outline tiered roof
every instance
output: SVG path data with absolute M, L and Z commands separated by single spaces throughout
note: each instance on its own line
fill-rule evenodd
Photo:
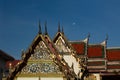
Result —
M 120 72 L 120 48 L 108 48 L 106 53 L 107 59 L 107 68 L 109 72 L 113 72 L 112 71 L 116 72 Z
M 32 44 L 26 52 L 25 51 L 24 57 L 20 64 L 16 67 L 15 68 L 11 75 L 8 78 L 12 79 L 19 71 L 21 71 L 22 68 L 26 65 L 28 60 L 33 53 L 36 46 L 39 42 L 40 40 L 44 41 L 48 48 L 55 57 L 54 57 L 55 62 L 58 66 L 62 68 L 62 72 L 67 76 L 68 75 L 72 77 L 76 76 L 74 72 L 69 72 L 71 71 L 69 66 L 68 65 L 62 57 L 61 55 L 60 57 L 61 52 L 57 49 L 54 43 L 57 41 L 59 36 L 63 38 L 65 41 L 65 45 L 67 45 L 66 49 L 67 48 L 69 47 L 73 52 L 76 59 L 76 61 L 79 57 L 80 61 L 81 59 L 82 61 L 81 56 L 85 56 L 85 57 L 87 61 L 87 65 L 86 63 L 87 69 L 90 70 L 88 71 L 92 73 L 96 72 L 94 73 L 105 72 L 103 73 L 108 72 L 112 72 L 117 71 L 119 74 L 120 70 L 120 48 L 107 48 L 106 45 L 106 41 L 102 42 L 104 43 L 96 44 L 89 44 L 88 42 L 89 38 L 84 39 L 86 40 L 78 41 L 68 41 L 64 35 L 63 29 L 61 33 L 59 28 L 58 31 L 53 41 L 50 38 L 47 32 L 46 24 L 45 26 L 45 35 L 42 34 L 41 29 L 40 27 L 39 32 L 39 33 L 33 41 Z M 75 50 L 75 54 L 74 52 Z M 80 64 L 81 66 L 81 63 Z
M 114 72 L 118 72 L 120 75 L 119 71 L 120 73 L 120 49 L 119 47 L 109 48 L 106 47 L 106 41 L 101 42 L 103 43 L 97 44 L 88 44 L 87 47 L 87 56 L 88 58 L 87 63 L 87 67 L 89 71 L 89 72 L 93 73 L 97 73 L 95 72 L 100 73 L 98 72 L 103 73 L 101 72 L 108 74 L 110 72 L 112 72 L 114 75 Z M 85 55 L 85 43 L 81 41 L 82 42 L 78 41 L 80 42 L 76 41 L 72 41 L 75 43 L 72 43 L 72 45 L 75 50 L 76 52 L 77 50 L 77 54 L 81 55 Z
M 42 40 L 45 44 L 46 46 L 47 44 L 48 50 L 50 50 L 51 54 L 54 55 L 53 59 L 54 63 L 56 63 L 59 67 L 62 72 L 63 72 L 66 77 L 70 76 L 68 77 L 74 77 L 75 75 L 75 73 L 71 71 L 69 67 L 65 61 L 62 57 L 61 55 L 60 57 L 58 50 L 57 50 L 49 37 L 48 33 L 47 32 L 47 28 L 45 24 L 45 35 L 44 33 L 43 35 L 39 29 L 39 33 L 35 38 L 30 46 L 26 52 L 25 51 L 22 57 L 23 58 L 17 66 L 15 66 L 12 72 L 8 77 L 7 80 L 13 80 L 19 71 L 20 72 L 27 64 L 28 60 L 30 57 L 34 52 L 35 47 L 36 47 L 40 40 L 41 41 Z

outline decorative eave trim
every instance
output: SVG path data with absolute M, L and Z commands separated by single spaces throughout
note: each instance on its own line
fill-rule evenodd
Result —
M 120 65 L 120 61 L 109 61 L 108 60 L 107 65 Z
M 58 37 L 62 35 L 62 33 L 61 32 L 57 32 L 54 38 L 53 39 L 54 44 L 55 43 Z

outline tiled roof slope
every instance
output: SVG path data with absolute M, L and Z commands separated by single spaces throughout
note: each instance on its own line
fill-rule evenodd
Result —
M 115 48 L 110 48 L 112 49 L 107 49 L 106 56 L 107 56 L 107 60 L 110 61 L 118 61 L 119 60 L 120 62 L 120 47 L 119 49 Z
M 84 55 L 85 54 L 85 50 L 86 44 L 85 42 L 71 42 L 72 46 L 79 56 L 80 55 Z
M 106 53 L 107 59 L 107 67 L 108 71 L 114 71 L 119 72 L 120 70 L 120 48 L 108 48 Z
M 104 57 L 104 46 L 100 45 L 88 45 L 88 58 L 100 58 Z

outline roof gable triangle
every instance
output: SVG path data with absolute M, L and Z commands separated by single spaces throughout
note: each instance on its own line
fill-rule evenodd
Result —
M 67 51 L 67 53 L 72 51 L 70 50 L 71 48 L 66 38 L 63 33 L 59 32 L 58 32 L 55 37 L 53 41 L 56 47 L 59 51 L 59 52 L 64 53 L 62 52 L 66 53 Z
M 33 67 L 37 66 L 39 63 L 38 62 L 42 59 L 46 60 L 50 60 L 50 64 L 49 62 L 48 65 L 52 65 L 52 64 L 57 67 L 56 65 L 52 60 L 52 55 L 50 55 L 50 53 L 49 49 L 46 48 L 48 48 L 47 45 L 46 41 L 45 40 L 43 35 L 42 34 L 38 34 L 35 38 L 30 46 L 26 52 L 24 52 L 23 56 L 22 54 L 22 59 L 20 63 L 19 62 L 19 66 L 18 64 L 7 79 L 8 80 L 13 80 L 18 73 L 18 72 L 22 71 L 26 71 L 27 70 L 26 74 L 27 73 L 36 73 Z M 43 65 L 47 66 L 43 68 L 45 68 L 48 66 L 44 63 L 43 64 Z M 29 61 L 30 63 L 28 66 Z M 34 68 L 37 69 L 39 68 Z M 56 69 L 55 67 L 54 69 Z M 58 68 L 57 70 L 59 70 Z M 41 70 L 40 72 L 42 72 Z

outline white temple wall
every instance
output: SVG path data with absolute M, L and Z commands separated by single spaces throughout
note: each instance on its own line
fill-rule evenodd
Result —
M 39 80 L 39 77 L 19 77 L 15 80 Z
M 81 70 L 79 66 L 79 64 L 76 60 L 72 55 L 63 55 L 64 60 L 65 60 L 71 68 L 72 65 L 73 63 L 74 71 L 76 74 L 76 76 L 79 72 L 79 70 Z

